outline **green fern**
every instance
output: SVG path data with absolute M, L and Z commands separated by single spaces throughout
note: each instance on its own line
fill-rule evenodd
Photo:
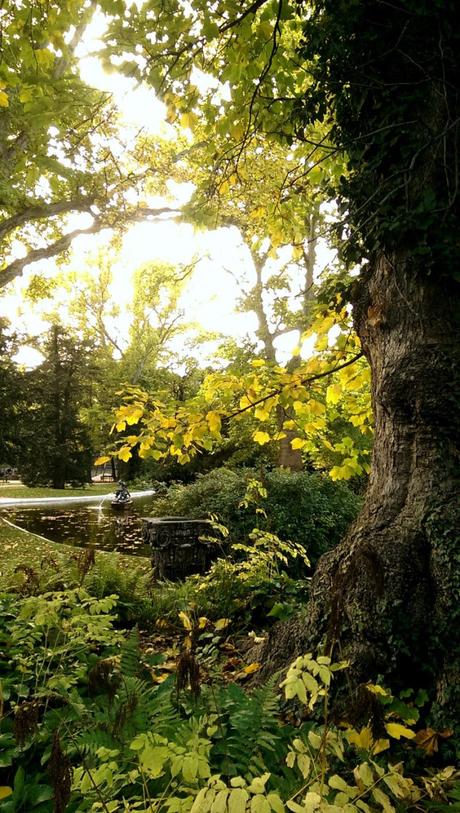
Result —
M 224 773 L 228 776 L 242 775 L 248 777 L 254 776 L 263 771 L 278 767 L 280 754 L 282 753 L 285 737 L 281 736 L 280 713 L 280 701 L 278 693 L 279 676 L 275 675 L 264 685 L 257 688 L 250 694 L 233 684 L 221 692 L 218 703 L 222 711 L 222 723 L 226 735 L 214 746 L 212 753 L 213 762 L 220 773 Z M 283 728 L 283 733 L 288 739 L 288 734 Z
M 105 693 L 93 698 L 84 721 L 83 729 L 76 743 L 78 748 L 94 755 L 100 747 L 125 750 L 132 738 L 140 733 L 151 730 L 172 738 L 182 720 L 170 701 L 171 687 L 156 687 L 139 677 L 122 675 L 115 696 L 110 699 Z
M 84 730 L 73 743 L 74 747 L 73 750 L 80 756 L 88 756 L 95 757 L 99 749 L 117 750 L 119 745 L 110 731 L 99 728 L 93 728 L 90 730 Z
M 130 632 L 128 636 L 123 643 L 121 647 L 120 658 L 120 670 L 122 675 L 126 677 L 133 677 L 139 674 L 140 666 L 140 639 L 138 627 L 136 625 Z

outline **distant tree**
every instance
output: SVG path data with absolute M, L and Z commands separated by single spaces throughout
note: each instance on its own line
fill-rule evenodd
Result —
M 55 488 L 64 488 L 67 482 L 83 483 L 90 480 L 91 472 L 92 449 L 88 431 L 81 418 L 81 410 L 89 401 L 92 376 L 93 372 L 89 345 L 68 333 L 59 325 L 53 325 L 40 348 L 45 357 L 44 362 L 24 375 L 27 387 L 22 410 L 23 423 L 21 432 L 20 469 L 23 481 L 27 484 L 50 484 Z
M 18 405 L 21 401 L 23 385 L 23 374 L 11 358 L 16 348 L 16 337 L 9 332 L 6 320 L 0 319 L 0 465 L 16 466 L 18 456 L 18 443 L 17 445 L 19 414 Z

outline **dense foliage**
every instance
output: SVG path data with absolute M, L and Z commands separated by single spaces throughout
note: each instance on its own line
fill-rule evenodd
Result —
M 119 629 L 121 602 L 110 592 L 96 599 L 85 587 L 94 586 L 105 571 L 82 555 L 72 577 L 85 581 L 85 586 L 72 585 L 71 570 L 49 572 L 55 588 L 40 586 L 43 576 L 24 568 L 17 576 L 12 590 L 1 594 L 0 644 L 4 655 L 0 668 L 2 691 L 0 809 L 6 813 L 82 813 L 86 811 L 183 813 L 221 810 L 225 813 L 304 811 L 383 813 L 416 805 L 438 806 L 457 797 L 454 785 L 459 773 L 452 766 L 426 773 L 421 762 L 451 736 L 423 727 L 424 693 L 407 692 L 404 698 L 395 698 L 383 687 L 370 684 L 365 690 L 368 701 L 361 725 L 336 727 L 328 718 L 328 693 L 337 671 L 347 667 L 343 663 L 332 664 L 327 655 L 299 657 L 289 670 L 257 688 L 244 691 L 241 684 L 257 671 L 259 664 L 242 660 L 233 644 L 228 618 L 212 622 L 192 609 L 180 610 L 177 644 L 161 652 L 161 637 L 156 644 L 135 628 L 128 632 Z M 171 670 L 170 655 L 177 656 Z M 68 579 L 67 588 L 58 581 Z
M 423 259 L 426 271 L 442 263 L 443 273 L 458 274 L 458 249 L 451 239 L 457 228 L 459 214 L 457 154 L 460 104 L 458 52 L 460 43 L 457 25 L 453 24 L 457 10 L 455 2 L 424 2 L 404 0 L 389 8 L 385 2 L 348 3 L 320 0 L 303 28 L 302 57 L 310 61 L 315 56 L 313 75 L 314 89 L 297 102 L 297 119 L 301 125 L 332 115 L 330 141 L 347 155 L 347 169 L 338 184 L 349 239 L 344 248 L 349 260 L 358 261 L 382 251 L 392 254 L 410 251 Z
M 249 431 L 251 442 L 262 447 L 287 440 L 302 464 L 326 459 L 332 477 L 346 479 L 369 472 L 370 370 L 375 424 L 374 462 L 363 510 L 344 541 L 321 559 L 311 586 L 309 607 L 281 637 L 300 648 L 283 685 L 286 700 L 296 702 L 287 727 L 278 706 L 253 750 L 248 745 L 261 711 L 231 719 L 232 700 L 204 687 L 200 707 L 197 662 L 200 632 L 209 636 L 204 662 L 231 617 L 249 623 L 288 610 L 277 598 L 298 588 L 286 574 L 291 559 L 302 558 L 299 533 L 291 544 L 263 525 L 262 486 L 251 483 L 242 500 L 255 508 L 261 526 L 235 546 L 236 558 L 216 562 L 208 576 L 156 595 L 169 620 L 181 599 L 192 600 L 179 615 L 187 634 L 179 654 L 175 695 L 156 687 L 156 663 L 141 655 L 135 635 L 124 646 L 110 616 L 117 599 L 92 597 L 61 574 L 53 591 L 40 595 L 39 576 L 24 568 L 22 588 L 32 596 L 2 598 L 13 638 L 3 635 L 9 673 L 3 693 L 7 779 L 0 793 L 3 810 L 135 811 L 265 813 L 284 811 L 370 813 L 446 803 L 455 770 L 449 767 L 421 779 L 416 760 L 438 753 L 441 765 L 452 755 L 459 693 L 458 509 L 459 344 L 458 219 L 459 36 L 454 1 L 319 0 L 310 6 L 289 0 L 261 0 L 245 3 L 168 0 L 35 3 L 22 0 L 2 4 L 0 187 L 1 285 L 13 280 L 29 262 L 64 253 L 75 236 L 158 215 L 148 203 L 167 191 L 168 178 L 198 182 L 185 216 L 201 225 L 235 223 L 251 247 L 257 280 L 245 301 L 257 316 L 264 353 L 243 368 L 210 374 L 186 399 L 180 386 L 176 397 L 152 375 L 130 377 L 128 394 L 113 424 L 118 435 L 110 454 L 125 463 L 173 458 L 183 465 L 226 444 L 229 420 Z M 169 123 L 180 131 L 159 142 L 136 132 L 120 140 L 117 116 L 109 98 L 80 81 L 75 50 L 96 7 L 107 15 L 101 54 L 106 66 L 147 82 L 164 98 Z M 324 226 L 338 235 L 342 256 L 364 265 L 354 283 L 340 267 L 338 277 L 294 320 L 288 312 L 294 293 L 284 269 L 276 280 L 265 278 L 280 246 L 290 246 L 297 262 L 320 236 L 324 213 Z M 278 366 L 270 345 L 276 333 L 297 323 L 311 355 L 286 367 Z M 349 701 L 344 730 L 331 724 L 332 651 L 350 661 L 343 681 Z M 76 437 L 80 428 L 75 410 L 61 410 L 61 377 L 55 374 L 50 426 L 59 429 L 61 412 Z M 56 461 L 63 434 L 49 434 L 37 418 L 30 447 L 42 461 L 40 435 Z M 322 499 L 317 499 L 326 527 L 301 523 L 320 550 L 333 536 Z M 159 336 L 146 325 L 144 302 L 137 300 L 137 316 L 148 344 Z M 271 497 L 280 528 L 292 518 L 278 500 L 278 482 Z M 230 751 L 234 729 L 244 733 L 245 761 Z M 420 745 L 422 755 L 399 743 L 387 763 L 388 736 Z M 399 700 L 376 682 L 382 674 L 403 689 Z M 339 193 L 340 222 L 320 204 Z M 149 587 L 131 612 L 149 618 Z M 280 300 L 267 323 L 266 294 Z M 85 225 L 72 229 L 67 216 L 85 214 Z M 276 652 L 273 629 L 261 652 Z M 107 426 L 107 413 L 97 405 L 98 428 Z M 318 729 L 312 718 L 323 698 L 322 721 Z M 59 464 L 54 484 L 62 486 L 67 475 Z M 40 394 L 32 405 L 37 417 L 44 412 Z M 423 684 L 423 693 L 410 686 L 414 673 Z M 247 675 L 259 670 L 254 661 L 241 669 Z M 150 366 L 134 353 L 133 368 Z M 294 487 L 291 498 L 310 510 Z M 45 777 L 44 765 L 51 763 L 53 783 Z M 89 678 L 95 665 L 103 686 Z M 206 605 L 211 620 L 197 615 Z M 286 646 L 277 647 L 285 666 Z M 247 697 L 236 699 L 247 712 Z M 215 620 L 213 606 L 226 615 Z
M 356 515 L 361 500 L 345 484 L 332 482 L 328 477 L 304 472 L 293 472 L 283 469 L 274 469 L 263 474 L 263 486 L 265 497 L 258 494 L 256 488 L 252 489 L 253 500 L 245 508 L 241 506 L 251 482 L 260 476 L 259 472 L 245 469 L 235 470 L 221 468 L 200 476 L 189 486 L 176 485 L 171 486 L 166 496 L 161 498 L 156 507 L 158 513 L 199 518 L 211 514 L 217 515 L 220 521 L 228 527 L 232 538 L 239 540 L 244 538 L 257 523 L 284 539 L 292 539 L 302 545 L 313 564 L 317 562 L 320 555 L 338 543 Z M 255 513 L 261 508 L 266 514 Z

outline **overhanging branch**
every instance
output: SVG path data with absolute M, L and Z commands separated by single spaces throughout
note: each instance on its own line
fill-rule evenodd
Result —
M 25 223 L 35 220 L 46 219 L 70 212 L 90 212 L 90 208 L 94 201 L 93 197 L 73 200 L 63 201 L 49 204 L 33 205 L 27 207 L 20 212 L 0 222 L 0 241 L 12 231 Z
M 304 386 L 326 377 L 353 364 L 365 355 L 363 352 L 359 352 L 350 359 L 343 363 L 335 366 L 325 371 L 300 380 L 295 382 L 296 386 L 300 385 Z M 280 394 L 285 390 L 289 388 L 290 384 L 285 384 L 277 388 L 272 390 L 266 395 L 250 403 L 246 406 L 232 412 L 225 416 L 227 419 L 231 419 L 255 407 Z
M 0 272 L 0 289 L 11 282 L 15 277 L 20 276 L 25 268 L 29 265 L 44 259 L 49 259 L 58 255 L 68 249 L 75 238 L 100 232 L 105 228 L 110 229 L 116 228 L 120 224 L 116 224 L 104 219 L 95 219 L 92 225 L 86 228 L 74 230 L 62 236 L 55 241 L 43 247 L 31 250 L 25 257 L 15 259 Z M 167 207 L 153 208 L 143 207 L 128 213 L 124 213 L 122 219 L 123 224 L 159 218 L 163 213 L 178 217 L 179 210 Z

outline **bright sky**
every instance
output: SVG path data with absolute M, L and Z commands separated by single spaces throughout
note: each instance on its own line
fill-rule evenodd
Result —
M 247 287 L 255 277 L 249 254 L 242 244 L 237 229 L 223 229 L 197 232 L 190 226 L 165 220 L 154 223 L 141 223 L 131 226 L 124 239 L 119 261 L 114 268 L 113 292 L 119 303 L 129 302 L 132 290 L 131 277 L 136 268 L 148 261 L 159 260 L 180 264 L 199 258 L 193 277 L 187 286 L 180 304 L 186 311 L 188 321 L 198 321 L 205 330 L 217 332 L 238 339 L 254 332 L 257 326 L 255 313 L 237 313 L 235 309 L 237 297 L 241 295 L 241 284 Z M 143 127 L 150 134 L 168 134 L 164 105 L 158 101 L 151 89 L 134 85 L 133 81 L 113 73 L 106 75 L 95 55 L 99 46 L 98 39 L 104 31 L 104 19 L 97 14 L 80 47 L 81 75 L 90 84 L 111 93 L 123 116 L 123 124 L 127 129 Z M 32 275 L 39 273 L 51 276 L 56 272 L 56 266 L 48 261 L 30 266 L 21 279 L 12 284 L 3 298 L 4 313 L 10 316 L 16 311 L 16 327 L 37 335 L 47 330 L 48 323 L 46 316 L 50 311 L 50 299 L 31 305 L 23 296 Z M 69 266 L 84 269 L 88 256 L 109 240 L 107 234 L 79 238 L 73 243 Z M 280 362 L 288 357 L 298 341 L 297 333 L 290 333 L 278 341 Z M 30 348 L 24 348 L 17 359 L 28 367 L 39 363 L 40 355 Z M 122 308 L 117 326 L 119 334 L 127 338 L 130 320 L 128 311 Z M 66 296 L 62 295 L 60 303 L 53 299 L 53 307 L 63 318 L 67 308 Z M 190 189 L 175 188 L 174 192 L 179 200 L 190 195 Z M 71 228 L 85 225 L 81 219 L 85 215 L 72 217 Z

